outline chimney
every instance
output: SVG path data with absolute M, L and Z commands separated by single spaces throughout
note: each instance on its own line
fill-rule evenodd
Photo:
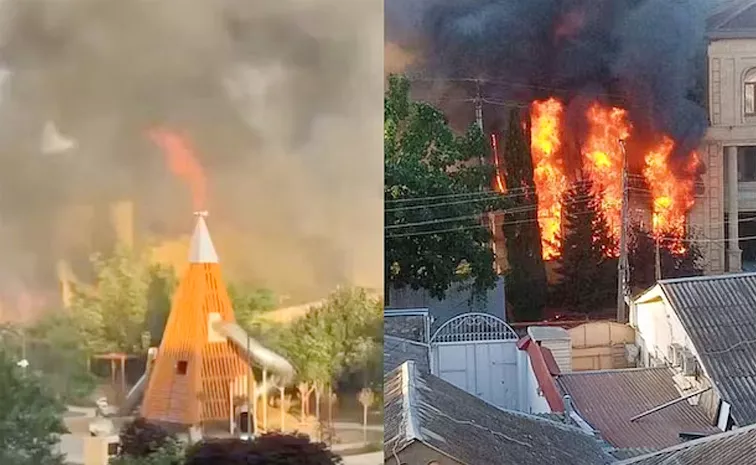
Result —
M 563 397 L 564 409 L 564 423 L 570 424 L 572 420 L 571 419 L 573 408 L 571 397 L 570 395 L 566 395 Z

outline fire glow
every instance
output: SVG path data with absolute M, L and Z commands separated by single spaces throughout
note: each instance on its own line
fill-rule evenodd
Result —
M 149 131 L 148 136 L 163 151 L 168 167 L 173 174 L 186 182 L 192 192 L 193 206 L 195 211 L 203 210 L 206 206 L 207 187 L 205 174 L 202 166 L 196 157 L 194 149 L 188 138 L 176 131 L 162 128 L 157 128 Z
M 579 179 L 569 179 L 565 171 L 562 136 L 564 128 L 564 104 L 553 98 L 546 100 L 533 102 L 531 106 L 531 153 L 534 169 L 534 180 L 538 198 L 538 215 L 544 260 L 556 259 L 560 254 L 560 236 L 562 232 L 562 207 L 563 197 L 571 183 Z M 632 127 L 624 109 L 593 103 L 586 112 L 587 133 L 580 147 L 581 173 L 591 181 L 613 238 L 618 241 L 621 229 L 622 181 L 625 162 L 621 141 L 631 137 Z M 682 239 L 685 233 L 686 216 L 694 204 L 694 188 L 695 176 L 700 164 L 696 154 L 692 153 L 683 173 L 676 174 L 671 167 L 671 155 L 674 151 L 674 141 L 666 136 L 661 136 L 660 141 L 645 153 L 642 175 L 647 185 L 651 198 L 652 232 L 656 238 L 674 241 L 672 251 L 683 252 Z

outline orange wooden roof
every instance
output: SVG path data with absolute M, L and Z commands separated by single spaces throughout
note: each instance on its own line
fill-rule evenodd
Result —
M 222 277 L 219 263 L 203 217 L 200 214 L 190 248 L 190 264 L 176 292 L 159 351 L 152 370 L 142 405 L 141 414 L 149 420 L 191 426 L 203 421 L 228 419 L 231 408 L 231 383 L 238 382 L 247 372 L 246 360 L 227 339 L 218 336 L 210 327 L 214 320 L 235 321 L 234 314 Z

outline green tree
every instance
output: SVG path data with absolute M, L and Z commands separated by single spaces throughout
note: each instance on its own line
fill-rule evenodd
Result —
M 636 224 L 631 227 L 628 251 L 628 259 L 630 270 L 630 286 L 637 290 L 648 288 L 656 282 L 656 240 L 652 234 L 644 229 L 641 225 Z M 659 243 L 659 258 L 662 278 L 675 278 L 697 276 L 703 275 L 703 256 L 699 246 L 694 242 L 687 242 L 683 244 L 678 244 L 672 240 L 663 238 Z
M 142 335 L 145 329 L 145 319 L 147 312 L 147 296 L 149 288 L 149 269 L 144 260 L 129 249 L 118 246 L 111 256 L 95 256 L 92 262 L 96 277 L 93 285 L 79 286 L 75 290 L 71 311 L 77 321 L 92 338 L 90 347 L 94 352 L 115 351 L 134 353 L 141 351 Z
M 617 245 L 610 232 L 606 218 L 601 210 L 598 196 L 589 180 L 582 180 L 573 184 L 564 196 L 562 211 L 564 227 L 561 248 L 561 254 L 557 260 L 557 269 L 560 279 L 553 291 L 555 302 L 575 310 L 586 313 L 603 309 L 606 305 L 610 305 L 616 297 L 617 269 L 617 261 L 614 257 Z
M 280 346 L 295 366 L 301 380 L 331 384 L 349 372 L 362 371 L 371 372 L 372 365 L 377 365 L 376 357 L 383 356 L 379 349 L 382 345 L 382 319 L 383 305 L 379 299 L 371 298 L 363 289 L 340 289 L 335 292 L 320 306 L 313 309 L 304 317 L 298 320 L 281 332 L 279 342 Z M 375 379 L 369 379 L 368 384 L 374 383 Z
M 441 111 L 426 103 L 410 101 L 410 83 L 405 77 L 390 75 L 384 101 L 385 217 L 385 282 L 387 287 L 425 289 L 434 297 L 443 298 L 453 282 L 470 281 L 476 294 L 481 295 L 494 286 L 497 278 L 494 268 L 494 256 L 490 244 L 491 232 L 481 226 L 481 216 L 502 207 L 502 198 L 485 191 L 492 183 L 494 173 L 490 165 L 481 166 L 478 160 L 488 154 L 487 142 L 477 125 L 472 125 L 464 135 L 455 135 Z
M 265 322 L 262 317 L 265 313 L 274 310 L 277 306 L 277 302 L 275 294 L 271 291 L 266 289 L 259 289 L 248 285 L 236 283 L 230 283 L 228 286 L 228 292 L 237 322 L 249 333 L 254 334 L 259 334 L 270 328 Z
M 529 120 L 521 116 L 519 109 L 511 109 L 505 147 L 506 182 L 508 191 L 513 193 L 511 200 L 511 207 L 506 214 L 503 229 L 506 241 L 507 257 L 509 267 L 505 282 L 508 301 L 513 305 L 515 318 L 520 321 L 535 321 L 541 319 L 541 314 L 547 298 L 547 280 L 542 255 L 540 228 L 537 219 L 537 197 L 535 191 L 528 187 L 534 185 L 533 169 L 530 148 Z
M 92 393 L 96 385 L 97 379 L 89 372 L 87 361 L 92 354 L 88 349 L 87 341 L 88 335 L 74 319 L 71 315 L 62 311 L 50 313 L 27 330 L 27 357 L 30 364 L 30 368 L 40 373 L 43 377 L 47 385 L 52 387 L 62 400 L 68 403 L 77 404 L 86 404 L 88 396 Z
M 146 321 L 146 329 L 150 334 L 152 346 L 159 346 L 162 340 L 163 334 L 172 305 L 172 298 L 177 285 L 177 279 L 174 267 L 172 267 L 157 264 L 149 266 L 148 272 L 147 303 L 147 308 L 145 317 Z
M 25 374 L 8 354 L 0 349 L 0 462 L 4 465 L 59 465 L 64 463 L 64 457 L 54 451 L 61 435 L 67 432 L 62 422 L 62 415 L 66 409 L 44 387 L 40 379 L 30 371 Z

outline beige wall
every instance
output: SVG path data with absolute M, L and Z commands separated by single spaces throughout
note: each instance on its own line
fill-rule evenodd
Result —
M 707 274 L 717 274 L 725 271 L 725 244 L 721 242 L 724 238 L 724 214 L 727 208 L 726 201 L 727 197 L 725 171 L 725 147 L 756 145 L 756 117 L 746 117 L 744 113 L 744 90 L 743 81 L 746 73 L 756 67 L 756 40 L 734 39 L 712 41 L 708 48 L 708 101 L 710 125 L 699 153 L 707 172 L 703 175 L 704 193 L 696 199 L 696 204 L 690 214 L 690 223 L 701 238 L 720 242 L 701 243 L 701 247 L 705 262 Z M 756 183 L 738 183 L 739 211 L 756 211 Z
M 460 462 L 456 461 L 419 442 L 416 441 L 395 455 L 386 455 L 383 462 L 387 465 L 399 465 L 403 464 L 412 465 L 427 465 L 431 462 L 436 461 L 441 465 L 467 465 Z
M 726 195 L 724 188 L 724 160 L 723 143 L 707 139 L 702 145 L 699 154 L 706 170 L 702 177 L 703 187 L 703 193 L 697 195 L 695 204 L 689 215 L 689 223 L 692 227 L 692 233 L 696 236 L 713 241 L 699 243 L 699 247 L 704 257 L 705 271 L 709 274 L 719 274 L 725 271 L 725 245 L 722 241 L 724 237 L 724 214 L 725 210 L 724 199 Z
M 625 344 L 633 344 L 635 340 L 635 331 L 631 326 L 609 321 L 589 322 L 568 330 L 572 343 L 572 367 L 573 371 L 617 369 L 630 367 L 625 354 Z

